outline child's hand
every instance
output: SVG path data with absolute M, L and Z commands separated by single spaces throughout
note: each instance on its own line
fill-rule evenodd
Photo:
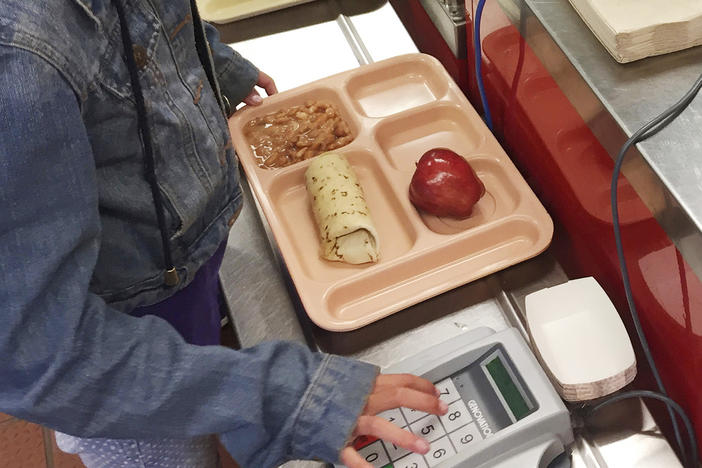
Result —
M 405 407 L 439 415 L 445 414 L 448 410 L 447 404 L 438 399 L 438 391 L 432 383 L 425 379 L 409 374 L 396 374 L 392 375 L 379 375 L 376 381 L 365 408 L 359 418 L 353 434 L 354 438 L 361 435 L 374 436 L 417 453 L 424 454 L 428 452 L 429 448 L 428 442 L 406 430 L 401 429 L 394 424 L 380 417 L 374 415 L 392 408 Z M 341 451 L 340 461 L 350 468 L 372 468 L 371 464 L 364 460 L 353 447 L 347 446 Z
M 272 95 L 278 92 L 274 80 L 270 76 L 263 72 L 259 71 L 258 79 L 256 85 L 261 88 L 265 89 L 268 96 Z M 246 98 L 242 101 L 248 105 L 255 106 L 259 105 L 264 101 L 261 97 L 255 87 L 254 87 Z

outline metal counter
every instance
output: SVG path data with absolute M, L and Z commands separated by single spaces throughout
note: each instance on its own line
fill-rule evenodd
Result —
M 489 326 L 497 331 L 514 325 L 524 332 L 522 321 L 525 294 L 563 282 L 568 279 L 548 251 L 536 258 L 438 296 L 355 331 L 335 334 L 316 327 L 307 317 L 279 255 L 268 226 L 244 180 L 245 208 L 231 231 L 220 275 L 234 325 L 242 346 L 247 347 L 268 340 L 280 339 L 304 342 L 313 349 L 349 356 L 384 366 L 478 326 Z M 382 1 L 321 1 L 219 27 L 223 39 L 273 77 L 283 90 L 375 60 L 417 51 L 389 3 Z M 584 423 L 579 419 L 579 408 L 571 407 L 576 427 L 576 442 L 573 448 L 573 467 L 675 467 L 680 465 L 643 404 L 637 400 L 612 406 Z M 309 468 L 323 466 L 314 462 L 293 462 L 285 465 Z

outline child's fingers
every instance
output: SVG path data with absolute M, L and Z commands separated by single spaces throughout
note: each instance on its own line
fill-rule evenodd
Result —
M 259 71 L 259 75 L 257 85 L 265 90 L 268 96 L 278 93 L 277 88 L 274 81 L 270 76 L 263 72 Z
M 368 415 L 374 415 L 393 408 L 405 407 L 433 414 L 442 415 L 446 413 L 448 409 L 448 405 L 433 394 L 429 394 L 406 387 L 382 387 L 373 391 L 369 397 L 364 413 Z
M 370 435 L 376 437 L 400 447 L 422 454 L 427 453 L 430 447 L 428 442 L 420 437 L 385 420 L 377 416 L 362 416 L 359 419 L 356 431 L 359 435 Z
M 373 468 L 373 466 L 361 457 L 359 453 L 353 448 L 348 446 L 341 450 L 340 456 L 340 460 L 346 467 L 351 468 Z
M 410 374 L 380 374 L 377 378 L 375 383 L 376 387 L 385 387 L 389 386 L 398 387 L 407 387 L 432 395 L 437 395 L 438 393 L 437 389 L 429 380 Z

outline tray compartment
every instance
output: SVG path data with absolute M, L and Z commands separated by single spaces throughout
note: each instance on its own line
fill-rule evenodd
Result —
M 414 172 L 416 163 L 425 152 L 433 148 L 443 147 L 451 150 L 464 157 L 468 155 L 481 145 L 484 138 L 476 128 L 475 122 L 459 107 L 449 104 L 440 105 L 427 107 L 417 111 L 407 113 L 379 124 L 376 131 L 376 140 L 393 167 L 401 171 Z
M 251 120 L 295 106 L 303 105 L 308 101 L 323 101 L 331 103 L 336 109 L 340 116 L 348 123 L 353 139 L 346 147 L 352 144 L 359 135 L 362 123 L 357 114 L 350 107 L 347 102 L 338 91 L 329 87 L 319 87 L 302 93 L 287 95 L 280 94 L 269 98 L 271 102 L 266 102 L 267 105 L 254 108 L 247 107 L 246 117 L 242 119 L 242 126 L 245 126 Z M 270 168 L 257 166 L 259 161 L 255 156 L 249 141 L 245 138 L 248 151 L 246 153 L 254 160 L 257 172 L 265 172 L 283 170 L 301 163 L 294 163 L 288 166 L 280 168 Z M 343 147 L 333 151 L 341 150 Z
M 358 112 L 363 115 L 374 118 L 384 117 L 436 101 L 445 95 L 448 89 L 447 81 L 434 68 L 424 61 L 405 61 L 391 67 L 387 66 L 379 68 L 367 73 L 360 73 L 350 78 L 346 88 Z
M 350 323 L 355 328 L 376 319 L 369 320 L 368 312 L 385 316 L 388 310 L 395 310 L 398 304 L 409 306 L 409 291 L 423 290 L 426 299 L 454 287 L 477 279 L 492 273 L 496 267 L 502 268 L 535 255 L 533 247 L 542 241 L 542 232 L 532 219 L 516 216 L 507 220 L 484 227 L 473 235 L 417 255 L 413 255 L 403 262 L 339 284 L 331 288 L 325 303 L 326 314 L 332 315 L 339 329 L 348 329 Z M 463 264 L 470 264 L 470 268 L 461 274 L 451 274 L 447 267 L 460 267 Z
M 286 263 L 293 261 L 308 278 L 320 282 L 334 281 L 373 269 L 377 264 L 352 265 L 341 262 L 334 262 L 322 259 L 319 255 L 319 235 L 305 185 L 304 174 L 310 163 L 296 165 L 295 169 L 279 174 L 273 181 L 268 192 L 270 202 L 282 229 L 282 235 L 292 243 L 293 248 L 289 253 L 291 259 L 286 258 Z M 372 153 L 358 149 L 350 149 L 346 151 L 336 150 L 346 156 L 357 175 L 364 192 L 371 216 L 378 231 L 380 250 L 379 264 L 400 258 L 410 250 L 416 241 L 417 233 L 398 200 L 390 188 L 390 184 Z
M 486 224 L 493 220 L 507 216 L 515 210 L 520 200 L 520 194 L 514 187 L 504 169 L 495 159 L 485 156 L 472 156 L 467 159 L 486 188 L 486 192 L 476 204 L 470 217 L 462 220 L 432 216 L 418 210 L 417 211 L 423 222 L 429 229 L 439 234 L 452 235 Z
M 418 213 L 422 221 L 428 229 L 438 234 L 447 235 L 453 235 L 482 225 L 492 218 L 495 212 L 497 204 L 493 195 L 488 190 L 474 207 L 471 216 L 465 219 L 460 220 L 451 218 L 434 216 L 420 211 Z

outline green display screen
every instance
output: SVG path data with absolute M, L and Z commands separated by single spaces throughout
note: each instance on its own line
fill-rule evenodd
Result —
M 520 420 L 526 416 L 531 412 L 530 407 L 517 386 L 512 379 L 501 359 L 498 356 L 487 363 L 485 366 L 516 419 Z

